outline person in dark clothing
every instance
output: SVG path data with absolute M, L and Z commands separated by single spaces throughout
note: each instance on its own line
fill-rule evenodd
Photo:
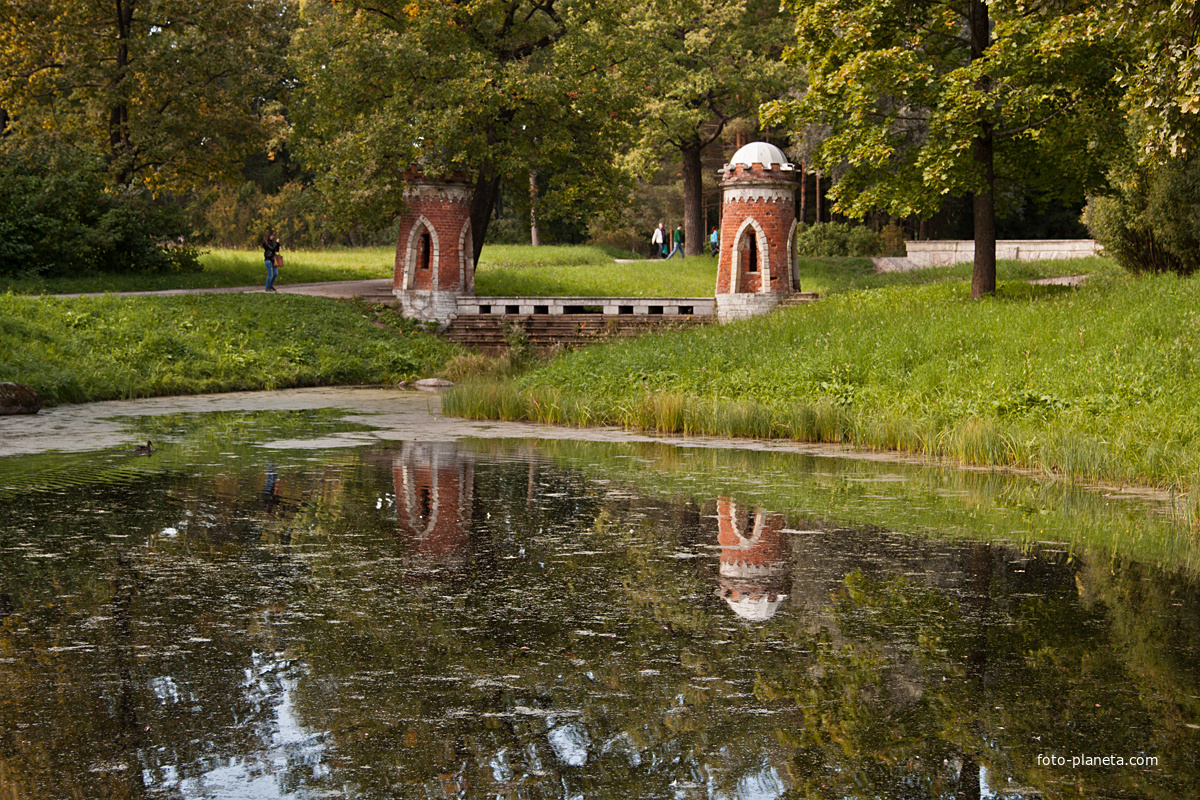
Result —
M 668 260 L 677 253 L 680 255 L 681 259 L 686 258 L 683 251 L 684 239 L 684 234 L 682 226 L 677 226 L 672 236 L 673 246 L 670 253 L 667 257 Z
M 268 232 L 263 238 L 262 243 L 264 254 L 264 262 L 267 272 L 265 291 L 275 292 L 274 283 L 278 275 L 276 260 L 282 245 L 274 232 Z

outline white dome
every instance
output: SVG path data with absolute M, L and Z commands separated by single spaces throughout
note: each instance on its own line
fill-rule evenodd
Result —
M 784 595 L 758 596 L 751 596 L 743 595 L 738 598 L 730 597 L 725 598 L 727 604 L 741 618 L 756 622 L 762 622 L 771 619 L 788 596 Z
M 738 165 L 747 166 L 757 163 L 761 164 L 764 169 L 769 169 L 775 164 L 779 164 L 785 170 L 793 169 L 793 165 L 788 160 L 786 155 L 777 147 L 765 142 L 752 142 L 741 147 L 734 155 L 727 166 L 733 167 Z

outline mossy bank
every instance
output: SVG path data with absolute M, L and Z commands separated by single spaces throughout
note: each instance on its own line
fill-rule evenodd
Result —
M 1200 485 L 1200 361 L 1200 279 L 1134 278 L 1112 272 L 1092 278 L 1079 288 L 1004 282 L 997 296 L 973 302 L 965 281 L 841 293 L 812 305 L 737 324 L 660 335 L 567 353 L 512 381 L 466 385 L 451 393 L 443 406 L 448 414 L 574 424 L 612 424 L 663 432 L 799 439 L 905 451 L 972 464 L 1029 468 L 1089 480 L 1185 487 Z
M 322 298 L 277 294 L 206 294 L 148 297 L 27 297 L 10 294 L 0 295 L 0 380 L 31 385 L 48 404 L 182 394 L 366 383 L 388 383 L 435 374 L 461 350 L 391 312 Z

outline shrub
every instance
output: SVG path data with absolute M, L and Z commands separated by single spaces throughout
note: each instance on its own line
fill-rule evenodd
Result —
M 891 223 L 881 229 L 879 236 L 880 242 L 880 255 L 892 257 L 902 257 L 906 255 L 906 241 L 908 237 L 903 227 L 895 223 Z
M 880 236 L 864 226 L 841 223 L 822 223 L 802 228 L 797 232 L 796 250 L 798 255 L 805 257 L 874 256 L 880 252 L 881 246 Z
M 523 220 L 509 217 L 491 220 L 487 227 L 486 238 L 486 244 L 529 244 L 531 235 L 528 223 Z
M 69 147 L 0 151 L 0 276 L 27 276 L 125 272 L 167 272 L 200 270 L 196 251 L 175 246 L 185 225 L 173 206 L 155 201 L 143 191 L 109 187 L 101 160 Z
M 1112 196 L 1091 198 L 1085 212 L 1084 220 L 1092 235 L 1123 268 L 1134 273 L 1174 273 L 1187 276 L 1200 268 L 1200 217 L 1196 205 L 1200 197 L 1200 158 L 1175 159 L 1159 165 L 1137 164 L 1117 167 L 1109 177 L 1116 190 Z

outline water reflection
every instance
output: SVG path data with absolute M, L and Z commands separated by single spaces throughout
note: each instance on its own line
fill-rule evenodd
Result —
M 717 499 L 717 513 L 719 526 L 721 595 L 733 611 L 743 618 L 754 621 L 764 621 L 771 618 L 786 599 L 790 562 L 790 534 L 785 534 L 786 520 L 783 514 L 767 512 L 760 508 L 749 509 L 726 496 Z
M 350 453 L 240 451 L 222 460 L 217 444 L 130 482 L 18 493 L 0 507 L 0 798 L 236 797 L 711 798 L 766 800 L 787 797 L 1180 797 L 1200 794 L 1196 741 L 1200 717 L 1200 594 L 1190 577 L 1119 557 L 1082 560 L 1059 549 L 910 534 L 774 507 L 757 495 L 719 489 L 730 465 L 716 462 L 710 479 L 687 463 L 692 492 L 653 492 L 628 480 L 637 451 L 564 463 L 531 446 L 416 442 Z M 1075 755 L 1154 757 L 1157 764 L 1075 770 L 1039 759 Z
M 399 534 L 406 546 L 405 565 L 412 575 L 431 575 L 441 571 L 462 572 L 470 563 L 470 524 L 473 510 L 474 460 L 472 452 L 459 450 L 450 442 L 428 443 L 404 442 L 392 463 L 395 511 Z

